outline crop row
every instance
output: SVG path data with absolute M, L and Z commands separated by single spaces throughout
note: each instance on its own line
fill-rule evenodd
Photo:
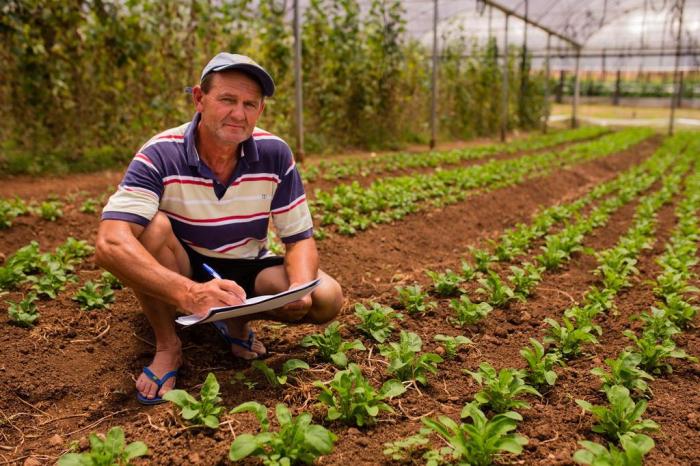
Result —
M 468 160 L 475 160 L 499 154 L 510 154 L 522 151 L 530 151 L 542 149 L 569 142 L 574 142 L 599 136 L 609 131 L 601 127 L 590 126 L 571 130 L 560 131 L 544 135 L 538 135 L 506 144 L 495 144 L 481 147 L 444 151 L 434 151 L 426 153 L 418 153 L 400 152 L 367 159 L 354 159 L 342 161 L 322 161 L 317 165 L 305 166 L 302 170 L 303 178 L 307 181 L 313 181 L 320 177 L 325 180 L 333 180 L 346 178 L 354 176 L 363 176 L 394 172 L 404 169 L 424 168 L 455 164 Z
M 431 201 L 432 205 L 446 205 L 462 201 L 477 189 L 494 189 L 518 183 L 525 179 L 548 173 L 557 168 L 609 155 L 626 149 L 648 137 L 651 133 L 646 129 L 631 129 L 608 135 L 594 141 L 568 147 L 559 152 L 549 152 L 523 156 L 514 160 L 491 161 L 481 165 L 441 171 L 428 175 L 407 176 L 381 179 L 364 188 L 356 182 L 349 185 L 339 185 L 329 192 L 317 190 L 312 205 L 314 215 L 322 227 L 334 226 L 340 234 L 351 235 L 372 225 L 400 219 L 409 213 L 418 211 Z
M 77 195 L 69 195 L 63 201 L 55 196 L 51 196 L 47 199 L 39 202 L 32 202 L 28 203 L 18 197 L 7 199 L 0 199 L 0 230 L 10 228 L 16 218 L 20 216 L 33 215 L 48 221 L 55 221 L 63 217 L 65 205 L 73 203 L 76 199 Z M 81 213 L 90 214 L 95 214 L 100 206 L 106 198 L 106 193 L 97 198 L 87 197 L 83 199 L 78 208 Z

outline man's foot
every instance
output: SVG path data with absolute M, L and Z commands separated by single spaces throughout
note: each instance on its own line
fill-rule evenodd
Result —
M 182 358 L 181 345 L 179 344 L 175 347 L 157 349 L 152 363 L 147 367 L 159 378 L 163 377 L 169 372 L 178 369 L 182 363 Z M 149 400 L 162 397 L 165 393 L 174 388 L 176 382 L 175 377 L 169 378 L 162 386 L 160 390 L 155 382 L 146 373 L 141 373 L 136 382 L 136 389 L 143 397 Z
M 229 337 L 236 340 L 230 341 L 232 354 L 240 359 L 251 360 L 256 359 L 267 352 L 265 347 L 256 337 L 252 331 L 248 322 L 243 322 L 239 319 L 229 319 L 225 321 L 228 328 Z

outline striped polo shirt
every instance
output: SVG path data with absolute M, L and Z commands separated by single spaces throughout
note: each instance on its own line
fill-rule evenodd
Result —
M 146 143 L 133 158 L 117 191 L 110 198 L 102 213 L 102 219 L 121 220 L 146 226 L 159 210 L 169 217 L 175 235 L 194 250 L 207 257 L 255 259 L 267 255 L 267 235 L 270 215 L 278 235 L 284 243 L 292 243 L 312 236 L 312 222 L 302 182 L 289 147 L 283 140 L 256 127 L 251 137 L 242 143 L 241 156 L 230 180 L 222 185 L 198 155 L 195 145 L 195 134 L 201 116 L 198 112 L 191 122 L 158 134 Z

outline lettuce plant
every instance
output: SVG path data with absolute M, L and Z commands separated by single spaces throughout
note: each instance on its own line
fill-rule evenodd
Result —
M 175 389 L 169 391 L 163 395 L 163 399 L 171 402 L 179 407 L 182 418 L 193 425 L 200 426 L 205 426 L 214 429 L 219 428 L 219 417 L 220 413 L 223 408 L 220 404 L 221 400 L 219 395 L 220 387 L 215 375 L 210 372 L 200 390 L 200 399 L 198 400 L 187 392 L 185 390 Z
M 446 359 L 453 359 L 460 347 L 472 344 L 472 341 L 468 338 L 461 335 L 457 336 L 450 336 L 438 334 L 433 337 L 435 342 L 439 342 L 445 351 L 444 355 Z
M 486 277 L 478 280 L 479 284 L 483 287 L 477 289 L 477 292 L 488 296 L 488 302 L 493 306 L 505 306 L 507 303 L 516 298 L 521 298 L 520 296 L 516 296 L 515 292 L 507 285 L 503 282 L 498 274 L 492 271 L 489 271 Z
M 597 338 L 592 334 L 593 329 L 590 325 L 578 327 L 572 321 L 565 317 L 562 318 L 563 326 L 553 319 L 549 318 L 543 320 L 550 326 L 549 333 L 544 340 L 546 344 L 551 343 L 556 346 L 560 355 L 565 359 L 576 357 L 581 353 L 581 344 L 588 343 L 594 344 L 598 342 Z
M 68 453 L 59 458 L 58 462 L 58 466 L 125 466 L 131 464 L 131 460 L 148 454 L 148 448 L 143 442 L 137 441 L 126 445 L 124 432 L 122 428 L 118 426 L 110 429 L 104 438 L 93 433 L 89 434 L 90 451 L 82 453 Z
M 236 462 L 250 456 L 254 456 L 262 459 L 265 465 L 271 465 L 312 464 L 319 456 L 330 453 L 337 438 L 333 433 L 322 426 L 312 423 L 312 416 L 308 413 L 303 413 L 295 418 L 284 404 L 278 403 L 275 409 L 275 413 L 279 426 L 279 431 L 271 431 L 266 407 L 259 403 L 252 401 L 241 404 L 233 409 L 230 413 L 253 412 L 260 423 L 262 432 L 256 435 L 246 433 L 238 435 L 231 445 L 229 452 L 229 460 Z
M 450 306 L 454 311 L 454 317 L 449 319 L 451 324 L 461 327 L 475 324 L 488 315 L 493 309 L 489 303 L 484 302 L 478 303 L 474 303 L 470 300 L 468 295 L 464 294 L 460 296 L 459 300 L 453 298 L 450 302 Z
M 260 360 L 254 360 L 251 365 L 254 368 L 262 373 L 270 385 L 274 388 L 279 388 L 287 383 L 289 375 L 292 371 L 302 369 L 310 369 L 307 363 L 298 359 L 289 359 L 283 364 L 279 376 L 275 373 L 274 369 L 270 368 L 266 363 Z
M 540 396 L 540 393 L 533 387 L 527 384 L 524 379 L 525 375 L 523 371 L 510 368 L 504 368 L 497 372 L 488 362 L 482 362 L 477 371 L 472 371 L 464 370 L 483 388 L 474 397 L 475 401 L 480 405 L 487 405 L 494 411 L 500 413 L 513 409 L 529 408 L 529 404 L 517 398 L 526 394 L 530 394 Z
M 413 314 L 424 313 L 436 307 L 436 303 L 431 301 L 426 301 L 428 298 L 428 293 L 423 291 L 420 285 L 412 285 L 404 287 L 396 287 L 400 303 L 409 314 Z
M 387 371 L 391 374 L 396 375 L 401 381 L 414 381 L 427 386 L 427 377 L 428 373 L 436 374 L 437 370 L 437 364 L 443 361 L 441 357 L 434 353 L 427 353 L 419 354 L 422 347 L 422 341 L 419 335 L 412 332 L 401 331 L 399 343 L 391 342 L 380 347 L 380 351 L 381 355 L 389 359 L 389 365 Z
M 345 367 L 348 362 L 345 352 L 351 350 L 365 350 L 364 346 L 358 339 L 351 342 L 343 341 L 340 331 L 341 325 L 336 321 L 326 327 L 323 333 L 306 336 L 300 344 L 304 347 L 316 347 L 320 358 L 325 361 L 333 363 L 340 367 Z
M 87 281 L 82 288 L 78 290 L 72 299 L 80 304 L 81 310 L 107 309 L 111 306 L 109 305 L 114 302 L 115 296 L 113 291 L 110 287 L 90 281 Z
M 668 361 L 670 359 L 687 359 L 691 361 L 697 361 L 697 359 L 687 354 L 684 350 L 677 348 L 675 342 L 670 338 L 659 341 L 651 334 L 645 333 L 640 338 L 630 330 L 627 330 L 622 333 L 629 338 L 635 343 L 636 349 L 641 358 L 640 363 L 640 367 L 652 374 L 672 373 L 672 368 Z
M 459 424 L 447 416 L 441 416 L 437 419 L 423 418 L 422 422 L 429 428 L 441 437 L 448 445 L 441 453 L 445 456 L 449 456 L 458 464 L 477 466 L 489 466 L 503 453 L 520 454 L 524 445 L 528 443 L 528 439 L 521 435 L 508 433 L 517 428 L 517 423 L 523 419 L 520 414 L 511 411 L 495 415 L 489 420 L 476 404 L 467 404 L 461 412 L 461 418 L 470 418 L 472 422 Z
M 583 448 L 576 451 L 573 457 L 574 461 L 579 464 L 591 466 L 643 466 L 644 462 L 644 457 L 655 445 L 654 440 L 643 434 L 626 434 L 620 438 L 621 449 L 617 447 L 613 444 L 609 444 L 608 448 L 598 443 L 589 441 L 578 441 Z
M 394 319 L 403 319 L 402 314 L 396 312 L 391 308 L 387 306 L 383 306 L 378 303 L 371 303 L 370 309 L 359 303 L 355 305 L 355 314 L 361 321 L 356 327 L 366 335 L 376 340 L 377 342 L 382 343 L 390 336 L 395 327 L 393 323 Z
M 363 375 L 360 368 L 352 362 L 347 369 L 337 372 L 332 380 L 328 382 L 315 381 L 313 385 L 323 390 L 317 399 L 328 407 L 327 420 L 340 420 L 345 423 L 360 427 L 373 424 L 380 412 L 393 412 L 392 408 L 384 401 L 402 394 L 407 390 L 399 380 L 392 379 L 384 383 L 378 392 Z
M 31 292 L 22 299 L 18 303 L 7 301 L 8 307 L 8 316 L 13 324 L 22 327 L 32 327 L 40 316 L 36 306 L 34 303 L 38 299 L 35 293 Z
M 535 387 L 542 387 L 546 385 L 553 386 L 557 378 L 557 374 L 553 369 L 555 365 L 561 365 L 561 360 L 558 354 L 545 352 L 543 345 L 537 339 L 531 338 L 529 339 L 531 347 L 524 347 L 520 350 L 520 354 L 528 365 L 528 369 L 526 373 L 527 380 Z
M 626 387 L 615 385 L 604 390 L 608 401 L 608 406 L 595 406 L 584 400 L 577 399 L 576 402 L 584 411 L 591 412 L 598 423 L 591 428 L 594 432 L 602 434 L 615 441 L 627 433 L 639 433 L 658 430 L 658 424 L 651 420 L 641 418 L 647 406 L 647 402 L 643 400 L 636 402 L 630 397 L 629 391 Z
M 642 358 L 640 354 L 628 351 L 624 351 L 620 353 L 616 359 L 608 358 L 604 361 L 611 371 L 607 372 L 604 368 L 597 367 L 592 369 L 591 373 L 600 378 L 604 391 L 615 385 L 623 386 L 632 392 L 642 396 L 648 389 L 647 380 L 653 380 L 653 377 L 645 371 L 639 368 Z
M 513 285 L 513 291 L 519 299 L 523 300 L 529 296 L 534 288 L 542 279 L 541 274 L 545 270 L 529 262 L 524 263 L 522 268 L 515 266 L 511 266 L 510 269 L 512 274 L 508 278 Z
M 443 273 L 439 273 L 428 270 L 426 273 L 433 282 L 433 286 L 436 294 L 443 297 L 453 296 L 458 293 L 460 284 L 464 281 L 463 277 L 449 269 L 448 269 Z

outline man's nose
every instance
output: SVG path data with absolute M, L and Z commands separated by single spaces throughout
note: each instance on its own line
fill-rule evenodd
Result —
M 234 105 L 230 113 L 231 118 L 240 121 L 245 119 L 245 114 L 244 107 L 242 103 L 237 103 L 239 104 Z

